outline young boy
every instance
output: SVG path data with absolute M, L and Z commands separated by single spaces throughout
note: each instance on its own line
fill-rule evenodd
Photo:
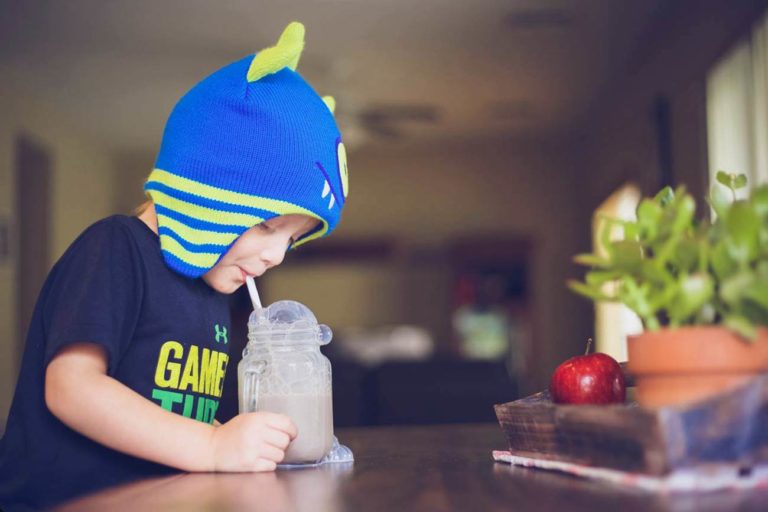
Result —
M 304 26 L 294 22 L 287 27 L 277 45 L 218 70 L 193 88 L 178 102 L 167 123 L 157 161 L 144 187 L 150 200 L 137 217 L 113 216 L 90 226 L 71 246 L 53 268 L 41 292 L 29 330 L 20 375 L 0 453 L 0 508 L 44 507 L 91 489 L 171 468 L 186 471 L 273 471 L 297 432 L 289 417 L 268 413 L 245 413 L 220 426 L 214 419 L 229 357 L 228 350 L 229 315 L 226 297 L 243 285 L 246 275 L 258 276 L 281 263 L 287 249 L 329 233 L 337 223 L 348 192 L 346 155 L 332 112 L 332 100 L 322 100 L 295 70 L 303 47 Z

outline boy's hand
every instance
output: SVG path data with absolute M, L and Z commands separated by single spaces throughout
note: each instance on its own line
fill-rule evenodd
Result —
M 297 430 L 291 419 L 284 415 L 266 412 L 240 414 L 215 429 L 211 439 L 213 471 L 233 472 L 274 471 L 278 462 L 282 461 L 288 445 L 297 435 Z

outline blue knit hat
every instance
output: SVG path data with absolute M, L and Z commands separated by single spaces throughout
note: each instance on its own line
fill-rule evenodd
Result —
M 334 99 L 320 97 L 295 70 L 304 44 L 304 26 L 293 21 L 285 30 L 276 45 L 228 65 L 203 80 L 181 98 L 168 119 L 156 164 L 144 187 L 156 208 L 162 253 L 168 266 L 181 274 L 194 278 L 208 272 L 246 229 L 274 217 L 289 214 L 302 214 L 320 220 L 318 227 L 297 241 L 295 246 L 330 233 L 337 224 L 348 193 L 348 178 L 345 148 L 333 116 Z

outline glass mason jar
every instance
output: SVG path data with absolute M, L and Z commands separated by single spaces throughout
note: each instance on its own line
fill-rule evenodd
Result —
M 267 307 L 254 310 L 249 319 L 248 343 L 238 366 L 239 396 L 239 408 L 241 413 L 263 411 L 283 414 L 291 418 L 298 430 L 298 435 L 288 447 L 283 464 L 316 464 L 328 454 L 333 444 L 333 426 L 331 368 L 330 362 L 320 351 L 320 346 L 328 344 L 332 337 L 331 328 L 319 324 L 311 311 L 299 302 L 285 300 L 277 302 Z

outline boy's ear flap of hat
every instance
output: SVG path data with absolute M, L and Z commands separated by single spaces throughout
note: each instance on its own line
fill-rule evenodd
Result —
M 294 21 L 285 28 L 276 45 L 262 50 L 257 53 L 251 63 L 247 73 L 247 82 L 253 82 L 257 81 L 265 76 L 275 73 L 287 67 L 292 70 L 296 70 L 304 45 L 305 28 L 302 23 Z

